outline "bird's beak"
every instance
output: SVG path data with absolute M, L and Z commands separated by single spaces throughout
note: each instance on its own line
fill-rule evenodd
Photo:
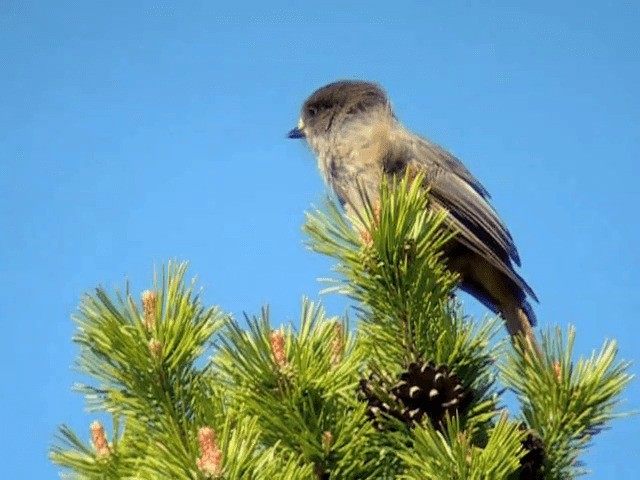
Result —
M 304 123 L 301 118 L 298 124 L 295 128 L 288 132 L 287 137 L 291 139 L 296 139 L 305 138 L 306 136 L 304 132 Z

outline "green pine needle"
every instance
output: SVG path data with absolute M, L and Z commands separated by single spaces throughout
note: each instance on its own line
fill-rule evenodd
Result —
M 631 363 L 616 360 L 617 348 L 615 341 L 606 340 L 599 353 L 593 352 L 588 359 L 579 358 L 576 363 L 573 359 L 573 349 L 575 338 L 575 329 L 569 326 L 566 342 L 560 329 L 556 329 L 555 335 L 544 333 L 542 343 L 544 354 L 541 359 L 518 346 L 514 347 L 501 366 L 501 372 L 504 383 L 516 393 L 522 405 L 522 414 L 527 425 L 536 431 L 545 444 L 546 459 L 545 464 L 545 478 L 549 480 L 571 478 L 586 473 L 578 460 L 580 453 L 590 442 L 595 434 L 599 432 L 613 419 L 622 415 L 614 412 L 618 406 L 620 395 L 632 378 L 628 371 Z
M 526 453 L 524 439 L 532 429 L 544 444 L 543 479 L 548 480 L 571 478 L 583 473 L 578 457 L 594 436 L 618 416 L 619 398 L 631 379 L 628 362 L 618 361 L 616 343 L 608 341 L 587 359 L 573 360 L 574 328 L 570 328 L 565 342 L 561 333 L 544 335 L 542 359 L 521 348 L 494 341 L 502 322 L 497 318 L 478 321 L 465 317 L 452 295 L 458 278 L 446 269 L 443 251 L 454 233 L 445 226 L 446 212 L 429 210 L 429 192 L 423 188 L 423 178 L 405 178 L 380 185 L 380 205 L 372 205 L 363 193 L 364 210 L 348 220 L 334 201 L 308 215 L 304 227 L 311 249 L 336 259 L 336 274 L 329 289 L 349 296 L 355 303 L 359 323 L 352 329 L 341 319 L 328 317 L 319 305 L 303 300 L 299 322 L 273 325 L 267 309 L 241 323 L 217 309 L 204 306 L 193 282 L 185 282 L 186 264 L 170 263 L 144 295 L 142 306 L 129 291 L 111 293 L 102 288 L 84 297 L 74 318 L 78 328 L 74 340 L 79 346 L 77 369 L 88 381 L 75 387 L 99 416 L 114 419 L 108 433 L 94 423 L 92 443 L 62 425 L 49 454 L 52 461 L 64 469 L 64 477 L 85 479 L 158 478 L 231 480 L 420 479 L 518 479 Z M 398 421 L 402 399 L 389 394 L 412 362 L 435 362 L 456 374 L 462 387 L 473 394 L 470 407 L 434 426 L 425 414 L 421 424 Z M 522 422 L 508 419 L 497 392 L 501 382 L 516 393 L 522 407 Z

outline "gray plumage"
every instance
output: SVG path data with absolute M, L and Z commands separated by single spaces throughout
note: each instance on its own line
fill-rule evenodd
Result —
M 363 185 L 370 199 L 376 201 L 382 176 L 403 175 L 407 169 L 422 172 L 430 188 L 431 208 L 448 210 L 447 220 L 457 234 L 446 248 L 449 268 L 460 273 L 461 280 L 460 287 L 474 296 L 495 312 L 500 312 L 505 319 L 507 328 L 512 335 L 523 333 L 535 349 L 540 352 L 530 325 L 536 321 L 527 297 L 537 299 L 532 289 L 514 269 L 512 262 L 520 267 L 520 259 L 513 238 L 488 201 L 491 195 L 458 159 L 440 147 L 406 129 L 397 119 L 385 92 L 376 84 L 359 81 L 338 81 L 318 89 L 304 102 L 299 126 L 289 133 L 289 138 L 305 138 L 317 157 L 319 167 L 325 179 L 348 211 L 361 208 L 357 185 Z

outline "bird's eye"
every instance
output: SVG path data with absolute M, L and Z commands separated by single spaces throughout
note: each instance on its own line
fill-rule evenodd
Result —
M 315 106 L 311 106 L 307 108 L 307 114 L 311 117 L 315 116 L 317 112 L 317 108 Z

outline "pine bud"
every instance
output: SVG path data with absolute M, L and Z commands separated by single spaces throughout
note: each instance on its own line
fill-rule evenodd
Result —
M 554 360 L 554 372 L 558 382 L 562 381 L 562 370 L 560 362 L 556 360 L 555 362 Z
M 343 349 L 343 324 L 337 321 L 334 325 L 334 337 L 332 342 L 330 364 L 333 366 L 337 365 L 340 361 L 342 357 Z
M 110 455 L 111 451 L 111 446 L 110 446 L 106 437 L 104 426 L 98 421 L 94 421 L 90 426 L 91 437 L 93 446 L 96 452 L 97 458 L 104 458 Z
M 212 477 L 216 477 L 221 475 L 223 471 L 222 466 L 222 452 L 216 440 L 215 433 L 213 429 L 209 427 L 203 427 L 199 429 L 198 438 L 201 454 L 197 461 L 198 468 L 206 475 Z
M 149 331 L 155 328 L 157 305 L 157 295 L 154 291 L 147 290 L 142 293 L 142 302 L 144 314 L 144 318 L 145 328 Z
M 273 358 L 276 364 L 280 367 L 284 367 L 287 363 L 285 351 L 285 340 L 284 336 L 281 331 L 277 330 L 271 331 L 270 341 L 272 353 Z
M 148 346 L 151 355 L 154 360 L 160 360 L 162 357 L 163 350 L 162 345 L 160 341 L 154 338 L 152 338 L 149 342 Z
M 381 209 L 380 202 L 378 201 L 377 200 L 373 208 L 373 218 L 374 226 L 379 226 L 381 217 Z
M 322 435 L 322 446 L 325 453 L 326 454 L 328 454 L 330 450 L 334 440 L 332 433 L 329 431 L 324 431 Z
M 377 201 L 373 207 L 373 217 L 372 222 L 370 226 L 363 226 L 360 230 L 360 235 L 362 243 L 366 246 L 370 246 L 373 242 L 371 231 L 379 226 L 380 222 L 381 210 L 380 203 Z
M 360 232 L 360 237 L 363 245 L 368 246 L 372 244 L 372 236 L 368 228 L 367 227 L 363 227 L 363 228 Z

